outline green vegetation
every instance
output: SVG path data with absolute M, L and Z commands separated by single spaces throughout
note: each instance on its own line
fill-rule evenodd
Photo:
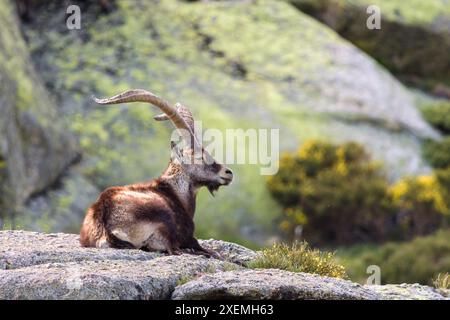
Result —
M 450 103 L 445 101 L 439 101 L 437 102 L 429 103 L 422 107 L 422 113 L 429 123 L 439 130 L 444 134 L 450 134 Z M 450 167 L 450 136 L 446 136 L 442 141 L 426 141 L 423 147 L 423 153 L 433 167 L 440 169 Z
M 311 249 L 306 242 L 294 242 L 291 246 L 284 244 L 275 244 L 270 248 L 264 249 L 259 257 L 246 265 L 250 268 L 272 268 L 296 272 L 314 273 L 323 276 L 342 278 L 347 278 L 345 268 L 334 260 L 334 254 L 329 252 L 322 252 L 316 249 Z
M 447 201 L 450 201 L 450 167 L 447 168 L 437 170 L 436 169 L 435 174 L 437 181 L 442 188 L 443 192 L 445 192 L 444 196 Z
M 430 140 L 425 142 L 423 148 L 423 152 L 425 157 L 430 163 L 433 167 L 441 169 L 443 168 L 450 167 L 450 136 L 447 136 L 440 141 L 436 141 Z
M 441 140 L 427 140 L 423 145 L 423 152 L 424 156 L 434 168 L 441 169 L 450 168 L 450 103 L 446 101 L 439 101 L 426 104 L 422 108 L 422 113 L 428 122 L 437 129 L 441 131 L 446 136 Z
M 426 104 L 422 109 L 422 113 L 426 120 L 432 125 L 439 130 L 444 134 L 450 134 L 450 102 L 443 100 L 437 102 Z
M 373 245 L 359 245 L 348 248 L 341 248 L 337 250 L 337 259 L 347 270 L 350 279 L 364 283 L 368 276 L 366 272 L 366 268 L 371 265 L 378 265 L 381 270 L 381 280 L 383 284 L 390 283 L 412 283 L 417 282 L 423 284 L 432 285 L 432 279 L 435 279 L 439 273 L 444 273 L 450 271 L 450 229 L 439 231 L 435 234 L 423 237 L 419 237 L 409 242 L 400 243 L 392 242 L 378 247 Z
M 438 289 L 450 289 L 450 273 L 446 272 L 448 273 L 440 273 L 433 281 L 434 286 Z

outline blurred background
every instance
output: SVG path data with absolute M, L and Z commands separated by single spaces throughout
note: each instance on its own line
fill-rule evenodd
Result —
M 21 229 L 48 232 L 78 232 L 86 209 L 105 187 L 149 180 L 164 171 L 170 156 L 169 139 L 172 127 L 151 120 L 157 111 L 148 105 L 96 107 L 90 96 L 110 96 L 131 88 L 147 89 L 173 102 L 179 101 L 190 107 L 195 117 L 207 128 L 279 128 L 281 153 L 279 174 L 269 177 L 261 176 L 257 165 L 231 165 L 237 178 L 232 186 L 223 188 L 214 199 L 205 191 L 200 192 L 196 216 L 196 235 L 200 238 L 214 238 L 236 242 L 254 248 L 261 248 L 274 242 L 306 240 L 314 247 L 334 251 L 354 281 L 366 281 L 366 266 L 374 264 L 381 266 L 383 283 L 419 282 L 428 285 L 437 274 L 450 271 L 450 4 L 449 0 L 279 0 L 182 1 L 178 0 L 114 0 L 80 1 L 0 0 L 0 229 Z M 81 29 L 68 30 L 66 9 L 73 3 L 81 8 Z M 366 25 L 368 5 L 377 5 L 381 11 L 381 30 L 369 30 Z

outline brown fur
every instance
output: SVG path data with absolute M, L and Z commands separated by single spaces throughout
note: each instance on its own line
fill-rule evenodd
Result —
M 111 187 L 103 191 L 97 200 L 88 210 L 80 232 L 80 242 L 83 247 L 91 247 L 135 248 L 152 251 L 165 251 L 171 254 L 178 254 L 181 249 L 189 249 L 194 253 L 208 255 L 215 254 L 201 247 L 194 237 L 194 218 L 197 190 L 203 186 L 207 186 L 210 191 L 216 190 L 219 186 L 229 184 L 232 179 L 232 172 L 224 166 L 216 163 L 208 164 L 181 164 L 178 158 L 169 163 L 168 167 L 162 176 L 147 183 L 116 187 Z M 178 150 L 178 154 L 182 153 L 184 157 L 192 157 L 192 151 Z M 203 150 L 204 156 L 210 155 Z

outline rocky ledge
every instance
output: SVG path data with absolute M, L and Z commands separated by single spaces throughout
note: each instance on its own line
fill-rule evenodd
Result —
M 344 280 L 303 273 L 296 273 L 273 269 L 246 269 L 245 263 L 257 257 L 258 253 L 236 244 L 215 240 L 202 240 L 201 244 L 220 253 L 224 257 L 224 261 L 187 254 L 176 256 L 169 256 L 159 253 L 150 253 L 137 250 L 97 249 L 80 248 L 77 235 L 69 234 L 49 234 L 21 231 L 0 231 L 0 299 L 218 299 L 222 298 L 243 299 L 444 299 L 450 299 L 449 293 L 425 286 L 414 284 L 375 286 L 367 286 Z

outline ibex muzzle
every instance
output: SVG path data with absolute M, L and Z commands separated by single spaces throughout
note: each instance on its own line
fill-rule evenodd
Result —
M 107 99 L 94 99 L 98 104 L 105 105 L 134 102 L 149 102 L 162 110 L 164 114 L 154 117 L 159 121 L 170 120 L 181 135 L 183 144 L 171 141 L 172 156 L 165 172 L 158 178 L 149 182 L 118 187 L 111 187 L 103 191 L 97 200 L 88 210 L 80 232 L 80 241 L 82 246 L 89 247 L 135 248 L 153 251 L 165 251 L 171 254 L 180 253 L 182 249 L 188 249 L 193 253 L 218 257 L 217 254 L 201 247 L 194 237 L 194 217 L 196 202 L 196 196 L 199 189 L 204 186 L 213 194 L 221 186 L 230 184 L 233 179 L 233 174 L 230 169 L 219 163 L 203 148 L 196 135 L 192 113 L 185 106 L 178 104 L 171 106 L 168 102 L 145 90 L 131 90 Z

